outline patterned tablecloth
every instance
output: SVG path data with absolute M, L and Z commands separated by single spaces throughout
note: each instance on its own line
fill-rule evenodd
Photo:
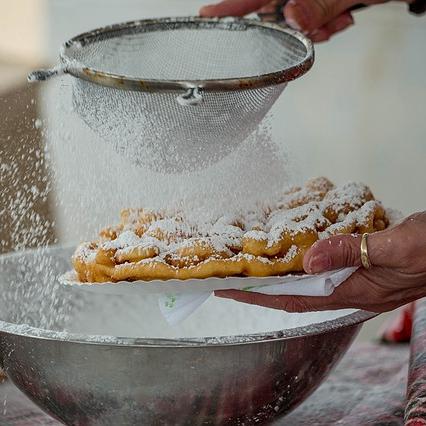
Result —
M 416 302 L 411 339 L 410 367 L 409 369 L 407 389 L 407 400 L 405 410 L 405 426 L 421 426 L 426 425 L 426 298 L 420 301 Z
M 403 425 L 409 354 L 409 345 L 388 345 L 371 343 L 352 347 L 333 373 L 311 397 L 293 412 L 274 424 L 278 425 L 290 425 L 294 426 L 309 425 L 327 426 L 336 424 L 343 425 L 379 425 L 384 426 Z M 40 410 L 10 383 L 7 381 L 0 385 L 0 403 L 0 426 L 9 426 L 59 425 L 60 423 L 50 418 Z M 424 423 L 411 423 L 411 425 L 420 425 Z
M 337 368 L 315 393 L 293 412 L 276 424 L 281 425 L 315 425 L 320 426 L 337 425 L 346 425 L 355 426 L 360 425 L 393 426 L 404 424 L 404 415 L 409 353 L 409 344 L 388 345 L 384 344 L 366 344 L 352 347 Z

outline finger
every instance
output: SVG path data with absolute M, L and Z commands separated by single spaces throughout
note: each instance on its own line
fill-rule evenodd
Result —
M 312 274 L 337 269 L 348 266 L 361 266 L 360 254 L 361 236 L 347 235 L 337 235 L 324 240 L 317 241 L 308 251 L 304 257 L 304 268 L 307 273 Z
M 351 14 L 347 12 L 340 15 L 327 24 L 317 30 L 313 31 L 308 37 L 315 43 L 320 43 L 329 40 L 332 35 L 341 31 L 353 25 L 354 21 Z
M 324 240 L 317 241 L 308 251 L 304 257 L 304 268 L 306 272 L 312 274 L 347 267 L 361 265 L 361 235 L 336 235 Z M 368 236 L 367 244 L 369 259 L 372 266 L 392 266 L 392 262 L 389 251 L 393 249 L 390 243 L 393 229 L 389 229 L 384 231 L 373 233 Z
M 321 29 L 316 30 L 310 34 L 309 35 L 310 40 L 315 43 L 320 43 L 329 40 L 331 36 L 330 32 L 324 27 L 320 28 Z
M 380 313 L 389 311 L 419 298 L 418 289 L 407 291 L 402 295 L 400 291 L 394 292 L 390 292 L 384 289 L 372 281 L 370 272 L 364 269 L 360 269 L 353 274 L 344 282 L 338 286 L 330 296 L 288 296 L 268 295 L 252 292 L 237 290 L 227 290 L 215 291 L 215 296 L 234 300 L 239 302 L 297 313 L 317 311 L 345 309 L 362 309 L 367 311 Z M 387 275 L 383 275 L 379 279 L 384 280 Z
M 344 12 L 325 25 L 325 28 L 329 31 L 330 35 L 331 35 L 337 32 L 341 31 L 354 24 L 354 20 L 352 15 L 348 12 Z
M 326 41 L 334 34 L 342 31 L 352 25 L 354 22 L 353 18 L 350 13 L 346 12 L 337 17 L 327 24 L 311 33 L 309 36 L 313 42 L 317 42 L 315 43 Z
M 286 22 L 295 29 L 310 33 L 321 28 L 338 17 L 350 8 L 359 2 L 359 0 L 290 0 L 286 5 L 284 9 L 284 14 Z
M 345 308 L 348 306 L 342 301 L 332 295 L 327 297 L 290 296 L 267 295 L 259 293 L 239 290 L 219 290 L 214 293 L 216 297 L 231 299 L 243 303 L 292 312 L 306 312 Z
M 204 17 L 209 17 L 238 16 L 242 16 L 256 11 L 271 2 L 268 0 L 225 0 L 217 4 L 205 6 L 201 8 L 199 14 Z

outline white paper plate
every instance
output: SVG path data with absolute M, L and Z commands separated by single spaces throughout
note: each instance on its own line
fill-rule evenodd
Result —
M 276 294 L 276 290 L 280 290 L 278 294 L 317 296 L 322 296 L 331 294 L 336 286 L 349 277 L 356 268 L 346 268 L 338 271 L 333 271 L 315 275 L 308 275 L 304 274 L 266 277 L 237 277 L 178 280 L 161 280 L 145 281 L 141 280 L 132 282 L 123 281 L 115 283 L 110 282 L 100 283 L 80 283 L 74 271 L 70 271 L 59 277 L 59 281 L 64 285 L 76 287 L 82 290 L 106 294 L 121 295 L 140 293 L 145 294 L 188 294 L 212 292 L 216 290 L 233 289 L 249 290 L 254 288 L 258 289 L 262 287 L 262 292 L 266 293 L 268 289 L 263 289 L 263 287 L 270 287 L 271 293 Z

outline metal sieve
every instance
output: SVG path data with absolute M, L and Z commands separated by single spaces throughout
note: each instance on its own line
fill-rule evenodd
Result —
M 64 43 L 60 53 L 61 65 L 50 70 L 35 71 L 28 76 L 29 81 L 44 80 L 60 73 L 73 75 L 73 105 L 78 114 L 93 131 L 136 164 L 145 165 L 156 170 L 171 172 L 198 169 L 218 161 L 232 151 L 251 134 L 265 116 L 288 82 L 301 76 L 309 70 L 315 60 L 311 42 L 304 35 L 280 25 L 250 19 L 185 17 L 143 20 L 108 26 L 79 35 Z

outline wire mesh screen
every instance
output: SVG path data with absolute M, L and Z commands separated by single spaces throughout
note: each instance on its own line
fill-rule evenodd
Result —
M 74 107 L 88 126 L 106 141 L 113 144 L 114 148 L 134 163 L 159 171 L 178 172 L 186 170 L 196 170 L 218 161 L 231 152 L 255 130 L 283 89 L 285 84 L 250 90 L 215 92 L 204 92 L 203 102 L 195 106 L 181 106 L 176 101 L 179 91 L 164 91 L 156 93 L 127 91 L 96 85 L 80 79 L 74 79 L 73 98 Z
M 175 172 L 198 169 L 219 160 L 235 149 L 258 126 L 289 81 L 304 72 L 288 77 L 285 72 L 307 62 L 310 53 L 306 44 L 292 32 L 266 27 L 249 20 L 207 21 L 198 18 L 139 21 L 106 28 L 81 35 L 66 43 L 62 58 L 69 72 L 77 77 L 73 83 L 73 106 L 90 128 L 133 162 L 161 171 Z
M 301 62 L 306 56 L 306 46 L 289 33 L 273 31 L 260 27 L 234 24 L 215 26 L 204 23 L 182 24 L 177 28 L 170 25 L 152 25 L 145 28 L 136 28 L 141 32 L 119 31 L 103 35 L 82 46 L 71 45 L 67 55 L 84 65 L 101 71 L 144 79 L 171 80 L 199 80 L 240 78 L 277 72 Z

